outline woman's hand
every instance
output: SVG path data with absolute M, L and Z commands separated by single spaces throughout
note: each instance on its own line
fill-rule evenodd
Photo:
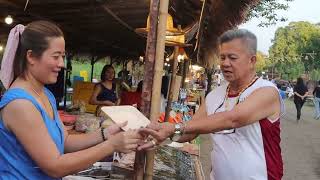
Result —
M 128 124 L 127 120 L 126 122 L 125 122 L 118 124 L 113 124 L 106 128 L 104 132 L 105 137 L 107 137 L 107 139 L 111 136 L 116 134 L 122 131 L 122 129 L 120 129 Z
M 138 144 L 142 144 L 143 142 L 143 136 L 141 136 L 137 130 L 129 130 L 125 132 L 120 132 L 110 137 L 108 141 L 110 142 L 114 150 L 114 151 L 119 152 L 125 153 L 129 153 L 134 151 L 137 150 Z
M 107 101 L 103 101 L 103 104 L 107 106 L 115 106 L 115 103 L 114 103 L 110 101 L 106 100 Z

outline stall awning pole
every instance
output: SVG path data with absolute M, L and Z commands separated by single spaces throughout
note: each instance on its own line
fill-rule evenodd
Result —
M 189 59 L 185 59 L 183 63 L 182 76 L 181 84 L 181 88 L 186 88 L 186 84 L 185 82 L 188 71 L 189 64 L 190 60 Z
M 170 80 L 169 92 L 167 104 L 165 111 L 165 117 L 164 121 L 167 122 L 169 118 L 169 114 L 171 109 L 171 105 L 173 98 L 173 94 L 176 82 L 176 78 L 178 62 L 179 48 L 180 47 L 176 46 L 174 48 L 174 55 L 172 69 L 171 82 Z
M 94 69 L 95 59 L 93 55 L 92 54 L 91 61 L 91 83 L 93 79 L 93 77 Z
M 153 81 L 155 56 L 156 55 L 157 29 L 158 20 L 159 6 L 160 0 L 151 0 L 150 3 L 150 14 L 149 12 L 150 20 L 150 28 L 148 32 L 147 43 L 146 43 L 145 66 L 145 72 L 143 81 L 141 109 L 142 113 L 147 117 L 150 118 L 151 101 Z M 144 178 L 145 159 L 145 152 L 141 152 L 141 151 L 136 153 L 135 161 L 134 166 L 134 179 L 137 180 L 143 180 Z
M 155 62 L 154 63 L 154 71 L 152 91 L 151 109 L 150 116 L 150 120 L 156 122 L 160 114 L 161 96 L 161 88 L 163 71 L 164 57 L 165 48 L 166 34 L 166 27 L 168 12 L 169 0 L 161 0 L 160 2 L 159 13 L 159 21 L 157 31 L 156 54 Z M 154 160 L 155 154 L 155 150 L 152 150 L 147 152 L 146 166 L 145 171 L 145 179 L 148 180 L 152 180 L 153 174 Z

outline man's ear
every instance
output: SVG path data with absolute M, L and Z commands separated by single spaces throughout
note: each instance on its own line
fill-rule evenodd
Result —
M 253 55 L 250 60 L 251 63 L 256 64 L 257 60 L 257 56 L 255 55 Z
M 26 54 L 26 58 L 28 63 L 32 65 L 36 64 L 35 63 L 35 58 L 32 54 L 32 50 L 28 50 Z

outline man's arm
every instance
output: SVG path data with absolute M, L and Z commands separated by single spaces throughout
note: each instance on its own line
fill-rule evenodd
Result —
M 188 134 L 193 133 L 203 134 L 215 132 L 222 130 L 228 129 L 237 128 L 251 124 L 265 118 L 275 119 L 280 116 L 280 100 L 278 92 L 275 88 L 271 87 L 264 87 L 256 90 L 250 95 L 242 102 L 237 105 L 230 111 L 222 112 L 207 116 L 208 117 L 198 120 L 192 120 L 187 123 L 184 131 Z
M 237 105 L 230 111 L 221 112 L 207 116 L 200 116 L 195 117 L 190 121 L 184 124 L 183 132 L 187 138 L 186 134 L 206 134 L 216 132 L 227 129 L 237 128 L 251 124 L 265 118 L 273 119 L 277 119 L 280 115 L 281 107 L 279 94 L 276 88 L 272 87 L 264 87 L 256 90 L 250 95 L 246 99 L 246 100 Z M 140 132 L 145 134 L 150 135 L 155 138 L 158 142 L 162 142 L 168 137 L 174 134 L 175 129 L 173 124 L 167 123 L 163 123 L 162 128 L 156 128 L 150 127 L 141 129 Z M 138 150 L 147 149 L 154 146 L 152 143 L 147 143 L 138 148 Z M 183 139 L 179 140 L 182 142 Z
M 207 114 L 205 102 L 199 107 L 199 108 L 197 112 L 194 115 L 192 119 L 194 119 L 194 121 L 198 121 L 207 117 Z M 185 134 L 182 136 L 181 137 L 178 141 L 179 142 L 186 142 L 190 141 L 194 139 L 199 135 L 195 133 L 191 133 L 193 134 Z

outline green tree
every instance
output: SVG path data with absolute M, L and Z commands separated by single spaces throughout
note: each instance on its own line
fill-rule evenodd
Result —
M 291 22 L 288 26 L 279 28 L 276 32 L 274 37 L 273 44 L 269 50 L 270 59 L 276 70 L 280 73 L 284 75 L 283 78 L 294 79 L 299 76 L 305 72 L 310 74 L 311 71 L 320 67 L 320 25 L 312 24 L 308 22 Z M 313 76 L 316 77 L 316 75 Z
M 256 71 L 258 72 L 262 72 L 267 67 L 266 56 L 266 55 L 259 51 L 257 53 Z
M 287 10 L 289 7 L 288 3 L 294 0 L 281 0 L 283 1 L 275 0 L 261 0 L 256 6 L 256 7 L 251 10 L 246 18 L 248 20 L 255 17 L 261 19 L 259 26 L 265 27 L 266 26 L 273 25 L 280 21 L 285 21 L 288 19 L 285 17 L 279 16 L 277 13 L 277 11 L 282 10 Z

